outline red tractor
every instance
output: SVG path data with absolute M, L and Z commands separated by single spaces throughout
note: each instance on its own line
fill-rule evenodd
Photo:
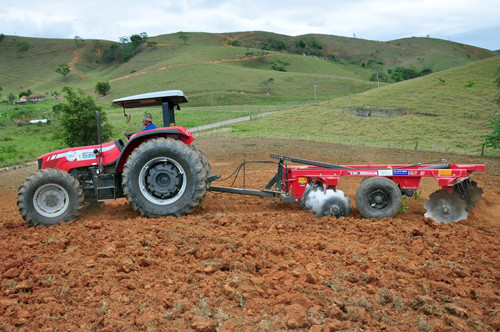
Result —
M 220 175 L 211 176 L 210 166 L 203 154 L 190 144 L 195 139 L 186 129 L 175 125 L 174 109 L 187 100 L 182 91 L 174 90 L 132 96 L 114 100 L 115 104 L 126 108 L 162 105 L 164 127 L 133 134 L 125 145 L 121 139 L 104 144 L 100 143 L 100 123 L 98 111 L 98 145 L 60 150 L 43 155 L 38 160 L 38 171 L 27 178 L 18 190 L 18 204 L 21 215 L 31 225 L 50 225 L 75 218 L 84 205 L 126 197 L 134 210 L 147 217 L 182 216 L 194 211 L 208 191 L 256 196 L 283 200 L 284 202 L 299 203 L 301 208 L 310 210 L 318 216 L 347 216 L 351 213 L 350 200 L 337 188 L 341 177 L 358 177 L 363 178 L 356 194 L 356 207 L 363 217 L 380 219 L 395 216 L 401 209 L 403 195 L 410 197 L 416 193 L 422 177 L 434 177 L 442 188 L 431 195 L 424 206 L 427 210 L 425 216 L 440 222 L 448 223 L 466 219 L 468 214 L 481 199 L 482 190 L 470 178 L 473 172 L 485 170 L 485 165 L 475 164 L 434 163 L 366 165 L 340 165 L 272 154 L 271 158 L 277 159 L 278 171 L 263 190 L 214 186 L 210 182 L 220 179 Z M 243 169 L 243 176 L 247 161 L 238 167 L 234 174 Z M 303 166 L 287 165 L 287 162 L 298 163 Z M 252 161 L 266 164 L 272 161 Z
M 204 155 L 194 147 L 190 145 L 194 138 L 185 128 L 175 125 L 174 108 L 180 109 L 179 104 L 187 102 L 185 95 L 180 90 L 171 90 L 115 99 L 113 103 L 123 107 L 126 117 L 125 108 L 162 105 L 164 127 L 135 133 L 126 144 L 120 139 L 102 144 L 100 142 L 100 122 L 98 112 L 98 145 L 64 149 L 46 154 L 38 158 L 38 171 L 27 178 L 18 190 L 18 207 L 23 218 L 32 226 L 41 225 L 47 226 L 74 219 L 85 205 L 126 197 L 134 210 L 147 217 L 157 217 L 171 215 L 180 216 L 193 212 L 200 203 L 207 190 L 210 167 Z

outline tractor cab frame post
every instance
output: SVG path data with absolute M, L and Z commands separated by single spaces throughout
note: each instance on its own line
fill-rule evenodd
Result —
M 164 127 L 170 126 L 171 127 L 175 126 L 175 113 L 174 111 L 175 105 L 167 101 L 162 103 L 163 119 Z

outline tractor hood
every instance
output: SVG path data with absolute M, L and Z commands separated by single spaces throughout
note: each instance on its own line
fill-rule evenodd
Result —
M 181 90 L 166 90 L 168 91 L 163 91 L 147 93 L 126 97 L 121 98 L 113 100 L 113 103 L 124 108 L 132 108 L 161 105 L 166 102 L 172 105 L 176 105 L 188 102 L 187 98 Z

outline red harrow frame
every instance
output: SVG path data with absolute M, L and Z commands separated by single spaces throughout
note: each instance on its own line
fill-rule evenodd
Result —
M 341 177 L 360 177 L 364 178 L 356 193 L 356 206 L 364 218 L 377 218 L 392 217 L 400 211 L 403 195 L 410 197 L 414 195 L 418 188 L 423 177 L 432 177 L 436 179 L 441 189 L 430 195 L 430 200 L 424 205 L 427 210 L 426 217 L 430 217 L 439 222 L 447 223 L 466 219 L 468 214 L 481 198 L 482 191 L 475 182 L 470 180 L 471 174 L 476 171 L 485 171 L 485 164 L 457 164 L 445 162 L 440 164 L 427 163 L 411 164 L 396 164 L 338 165 L 273 154 L 271 158 L 278 159 L 278 171 L 265 188 L 261 190 L 253 190 L 241 188 L 210 186 L 208 190 L 212 191 L 241 194 L 281 199 L 286 202 L 299 202 L 301 207 L 315 212 L 317 217 L 326 216 L 348 216 L 351 211 L 349 198 L 344 196 L 343 192 L 337 188 Z M 299 163 L 304 165 L 289 165 L 285 162 Z

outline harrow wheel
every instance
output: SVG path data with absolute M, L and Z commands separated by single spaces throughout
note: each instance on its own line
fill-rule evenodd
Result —
M 439 190 L 429 195 L 429 200 L 423 205 L 427 210 L 424 216 L 431 218 L 440 223 L 449 223 L 467 219 L 468 214 L 466 210 L 467 204 L 465 200 L 461 198 L 459 193 L 455 192 L 449 192 L 445 190 Z
M 385 218 L 390 218 L 394 216 L 399 212 L 402 202 L 401 191 L 395 182 L 388 178 L 382 177 L 372 177 L 361 183 L 356 193 L 356 205 L 363 217 L 380 219 Z

